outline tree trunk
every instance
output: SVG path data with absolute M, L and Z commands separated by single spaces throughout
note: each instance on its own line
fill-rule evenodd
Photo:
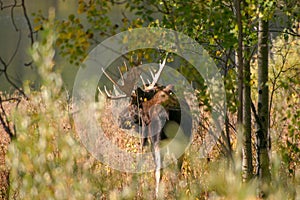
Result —
M 244 46 L 243 52 L 244 54 L 244 66 L 244 70 L 243 74 L 244 78 L 243 83 L 244 90 L 243 91 L 243 122 L 244 126 L 243 135 L 243 158 L 242 163 L 243 179 L 244 181 L 248 181 L 252 179 L 253 175 L 253 165 L 252 158 L 253 160 L 252 151 L 252 144 L 251 129 L 252 131 L 251 122 L 251 92 L 250 83 L 251 79 L 250 60 L 251 55 L 250 48 L 249 46 L 245 45 Z M 250 18 L 247 13 L 245 14 L 246 21 L 250 21 Z M 248 7 L 247 1 L 243 1 L 243 5 L 244 7 Z
M 238 133 L 240 133 L 242 132 L 243 120 L 243 28 L 242 23 L 241 10 L 240 8 L 241 4 L 240 0 L 236 0 L 235 2 L 237 23 L 238 27 L 238 44 L 237 57 L 238 77 L 238 103 L 239 101 L 238 110 L 238 115 L 237 119 L 238 125 Z
M 253 160 L 252 151 L 252 145 L 251 128 L 252 130 L 251 123 L 251 97 L 250 78 L 251 80 L 250 73 L 251 75 L 250 68 L 250 62 L 248 58 L 250 56 L 249 49 L 244 49 L 244 54 L 247 60 L 244 63 L 244 91 L 243 98 L 244 96 L 243 121 L 244 125 L 243 144 L 243 162 L 242 160 L 243 178 L 246 182 L 247 181 L 251 180 L 253 176 L 253 167 L 252 158 Z
M 257 122 L 257 130 L 256 134 L 257 140 L 257 152 L 258 156 L 257 171 L 259 179 L 263 186 L 269 184 L 271 176 L 269 166 L 270 161 L 269 158 L 269 144 L 268 140 L 269 136 L 269 110 L 268 105 L 269 98 L 267 80 L 268 82 L 268 35 L 269 31 L 268 27 L 269 25 L 268 21 L 263 19 L 264 18 L 259 18 L 258 43 L 258 104 L 257 106 L 258 110 L 257 112 L 259 120 Z M 264 191 L 261 190 L 263 195 Z
M 242 143 L 242 168 L 243 180 L 247 181 L 251 179 L 253 170 L 252 163 L 252 159 L 251 136 L 251 107 L 250 84 L 249 86 L 250 78 L 250 67 L 249 62 L 245 65 L 244 61 L 245 51 L 243 43 L 243 28 L 241 12 L 241 4 L 240 0 L 236 0 L 236 13 L 238 29 L 239 33 L 238 34 L 238 49 L 237 53 L 238 67 L 238 98 L 239 102 L 238 111 L 238 134 L 240 135 Z

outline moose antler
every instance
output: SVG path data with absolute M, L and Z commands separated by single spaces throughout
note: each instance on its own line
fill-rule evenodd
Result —
M 125 79 L 119 67 L 118 68 L 119 72 L 121 77 L 122 83 L 120 84 L 115 81 L 107 74 L 103 68 L 102 69 L 102 70 L 105 75 L 114 85 L 114 87 L 118 87 L 124 94 L 114 96 L 108 92 L 108 91 L 105 85 L 104 88 L 106 94 L 108 98 L 113 99 L 118 99 L 128 97 L 130 97 L 132 93 L 134 87 L 141 73 L 141 70 L 137 68 L 131 68 L 129 72 L 128 69 L 126 65 L 126 63 L 124 63 L 126 68 L 128 72 L 126 77 Z M 99 91 L 102 93 L 100 90 Z
M 167 54 L 166 56 L 162 63 L 159 63 L 159 68 L 155 75 L 154 75 L 152 71 L 150 69 L 150 73 L 151 75 L 153 80 L 151 84 L 149 86 L 145 87 L 145 91 L 148 91 L 153 89 L 158 81 L 161 75 L 162 71 L 165 66 L 165 65 L 167 58 Z
M 118 68 L 121 77 L 122 83 L 120 84 L 118 83 L 114 80 L 107 74 L 103 68 L 102 69 L 103 72 L 108 79 L 114 84 L 114 88 L 118 88 L 125 94 L 122 94 L 115 96 L 108 92 L 106 86 L 104 86 L 104 90 L 108 98 L 113 99 L 118 99 L 122 98 L 129 97 L 131 96 L 138 78 L 140 78 L 142 81 L 144 88 L 145 91 L 149 91 L 154 89 L 161 75 L 162 71 L 165 66 L 165 65 L 167 58 L 167 54 L 166 56 L 162 63 L 159 63 L 159 67 L 158 71 L 154 75 L 152 71 L 150 69 L 150 73 L 152 77 L 152 81 L 151 83 L 148 79 L 149 86 L 146 86 L 146 84 L 142 76 L 141 75 L 142 70 L 139 68 L 131 68 L 129 71 L 125 62 L 124 64 L 127 72 L 128 72 L 126 77 L 125 79 L 119 67 Z M 98 91 L 102 93 L 100 89 L 98 87 Z

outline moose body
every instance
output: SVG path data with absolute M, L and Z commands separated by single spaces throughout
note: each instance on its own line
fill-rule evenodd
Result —
M 161 171 L 164 154 L 161 150 L 161 142 L 173 139 L 178 133 L 180 141 L 176 142 L 179 146 L 171 148 L 176 152 L 176 147 L 179 152 L 188 145 L 192 134 L 191 131 L 192 121 L 188 104 L 183 99 L 179 100 L 173 92 L 173 85 L 163 86 L 155 85 L 154 89 L 146 92 L 140 88 L 136 89 L 131 96 L 130 104 L 122 112 L 119 118 L 119 126 L 124 129 L 129 129 L 134 128 L 142 134 L 142 146 L 146 145 L 150 139 L 152 153 L 155 163 L 156 191 L 156 195 L 158 192 L 158 185 L 161 177 L 160 172 Z M 178 159 L 178 167 L 181 168 L 183 159 L 183 155 L 175 155 Z M 171 129 L 169 128 L 170 124 L 175 124 L 175 128 Z M 179 135 L 182 133 L 177 129 L 182 129 L 183 135 Z

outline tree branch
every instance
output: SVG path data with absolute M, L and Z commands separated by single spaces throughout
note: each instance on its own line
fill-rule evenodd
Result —
M 4 129 L 9 136 L 11 140 L 14 138 L 15 138 L 15 127 L 13 130 L 11 129 L 7 114 L 6 114 L 3 104 L 4 101 L 14 100 L 15 99 L 10 99 L 2 100 L 1 94 L 0 96 L 0 121 Z
M 31 43 L 31 47 L 33 45 L 34 41 L 33 32 L 34 34 L 33 30 L 30 20 L 28 16 L 27 11 L 25 4 L 25 0 L 22 0 L 22 4 L 21 4 L 24 16 L 27 23 L 27 24 L 29 31 L 29 35 Z

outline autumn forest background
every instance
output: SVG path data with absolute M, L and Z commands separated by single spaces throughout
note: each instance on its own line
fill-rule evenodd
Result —
M 193 87 L 199 109 L 197 128 L 193 132 L 193 140 L 186 153 L 181 171 L 172 165 L 164 169 L 159 198 L 164 199 L 300 199 L 300 8 L 300 2 L 296 0 L 198 0 L 194 1 L 172 0 L 83 0 L 73 1 L 61 0 L 41 1 L 11 0 L 0 0 L 0 195 L 0 199 L 154 199 L 155 180 L 153 173 L 133 174 L 117 171 L 95 159 L 82 145 L 74 127 L 72 99 L 72 88 L 76 73 L 89 52 L 105 39 L 120 32 L 143 27 L 158 27 L 170 29 L 183 33 L 197 41 L 209 54 L 216 64 L 224 81 L 226 96 L 226 111 L 224 115 L 225 122 L 222 126 L 222 132 L 211 152 L 204 158 L 199 157 L 199 150 L 211 125 L 210 119 L 213 108 L 206 83 L 190 64 L 174 54 L 170 54 L 167 62 L 188 80 Z M 109 138 L 121 148 L 129 152 L 139 151 L 140 142 L 112 123 L 112 117 L 109 111 L 111 101 L 95 101 L 99 114 L 99 121 Z M 141 63 L 154 62 L 158 63 L 163 53 L 157 49 L 141 49 L 122 56 L 116 64 L 126 62 L 133 67 Z M 107 81 L 103 79 L 99 82 L 99 87 Z M 112 73 L 116 66 L 111 66 Z M 115 78 L 120 78 L 116 72 Z

